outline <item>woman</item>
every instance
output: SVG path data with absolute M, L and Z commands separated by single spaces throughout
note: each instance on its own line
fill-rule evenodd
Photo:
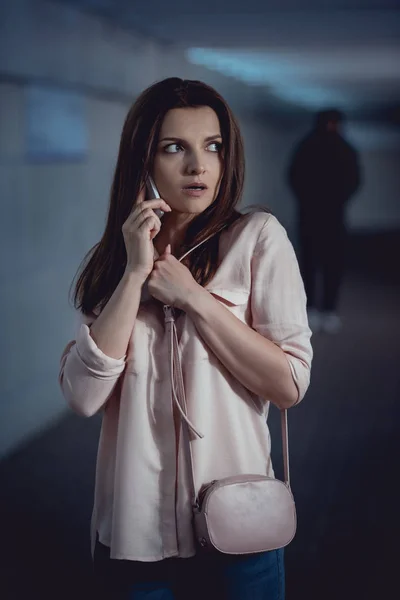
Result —
M 232 475 L 255 473 L 273 476 L 269 435 L 265 424 L 270 401 L 284 409 L 301 401 L 308 387 L 312 351 L 306 313 L 306 299 L 294 251 L 281 224 L 270 214 L 261 210 L 244 215 L 235 209 L 241 197 L 244 174 L 244 156 L 239 128 L 227 104 L 215 90 L 200 82 L 170 78 L 154 85 L 142 93 L 129 112 L 123 128 L 105 233 L 88 258 L 75 287 L 75 304 L 82 318 L 76 340 L 68 344 L 61 361 L 60 383 L 67 402 L 79 414 L 87 416 L 104 411 L 99 445 L 92 530 L 95 569 L 108 598 L 160 599 L 205 597 L 212 590 L 214 598 L 274 600 L 284 597 L 283 550 L 248 556 L 219 555 L 206 559 L 197 554 L 192 530 L 188 475 L 181 438 L 183 425 L 172 402 L 167 339 L 165 335 L 163 305 L 174 306 L 190 427 L 204 436 L 191 441 L 197 489 L 210 481 Z M 162 198 L 146 200 L 145 186 L 149 173 L 153 178 Z M 155 210 L 165 212 L 161 221 Z

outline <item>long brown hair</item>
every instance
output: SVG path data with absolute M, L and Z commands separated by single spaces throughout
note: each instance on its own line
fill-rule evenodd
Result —
M 213 277 L 218 267 L 218 248 L 221 231 L 244 216 L 235 208 L 241 199 L 243 189 L 245 165 L 243 143 L 238 124 L 231 110 L 223 98 L 211 87 L 199 81 L 169 78 L 152 85 L 141 94 L 128 112 L 122 131 L 117 162 L 111 189 L 107 221 L 104 233 L 100 241 L 88 252 L 78 270 L 79 277 L 76 284 L 73 299 L 74 307 L 87 315 L 97 308 L 102 310 L 114 292 L 125 270 L 127 257 L 122 231 L 123 224 L 130 214 L 148 173 L 151 173 L 162 124 L 167 111 L 176 108 L 209 106 L 214 110 L 219 120 L 222 134 L 224 171 L 218 195 L 214 202 L 204 211 L 193 219 L 189 225 L 181 248 L 182 254 L 214 233 L 210 239 L 192 252 L 183 261 L 199 284 L 205 287 Z

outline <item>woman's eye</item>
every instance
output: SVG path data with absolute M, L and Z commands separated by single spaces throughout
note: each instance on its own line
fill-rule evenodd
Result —
M 183 148 L 181 144 L 177 143 L 173 143 L 168 145 L 164 147 L 164 151 L 168 153 L 177 153 L 183 151 Z M 220 152 L 221 148 L 222 148 L 222 144 L 218 142 L 212 142 L 207 146 L 207 150 L 213 152 Z
M 179 149 L 183 149 L 182 148 L 179 144 L 175 143 L 174 144 L 170 144 L 164 148 L 164 151 L 168 153 L 175 153 L 179 151 Z
M 218 152 L 221 150 L 222 144 L 218 142 L 213 142 L 207 147 L 213 152 Z

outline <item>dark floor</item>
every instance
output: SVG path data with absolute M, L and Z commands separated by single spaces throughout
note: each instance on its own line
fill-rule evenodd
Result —
M 357 277 L 348 275 L 341 299 L 345 328 L 338 336 L 314 335 L 313 340 L 315 353 L 312 382 L 304 402 L 289 413 L 292 483 L 298 511 L 298 530 L 296 538 L 286 550 L 287 600 L 383 600 L 397 596 L 400 528 L 399 501 L 396 482 L 400 455 L 399 419 L 400 415 L 400 286 L 388 283 L 390 272 L 383 277 L 375 277 L 371 268 L 368 280 L 360 270 Z M 56 427 L 0 463 L 1 540 L 0 595 L 1 600 L 92 598 L 89 546 L 89 531 L 96 449 L 99 427 L 98 418 L 86 420 L 70 414 Z M 277 410 L 273 410 L 270 419 L 277 472 L 281 472 L 279 423 Z

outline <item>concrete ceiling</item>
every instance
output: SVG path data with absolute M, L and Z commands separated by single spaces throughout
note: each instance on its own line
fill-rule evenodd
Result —
M 303 2 L 299 10 L 299 0 L 205 0 L 190 7 L 187 0 L 149 0 L 145 2 L 134 2 L 127 0 L 59 0 L 99 14 L 122 26 L 152 37 L 161 43 L 176 45 L 186 52 L 189 60 L 238 79 L 256 88 L 261 102 L 283 113 L 307 112 L 329 105 L 337 105 L 354 117 L 399 121 L 400 100 L 400 0 L 312 0 Z

